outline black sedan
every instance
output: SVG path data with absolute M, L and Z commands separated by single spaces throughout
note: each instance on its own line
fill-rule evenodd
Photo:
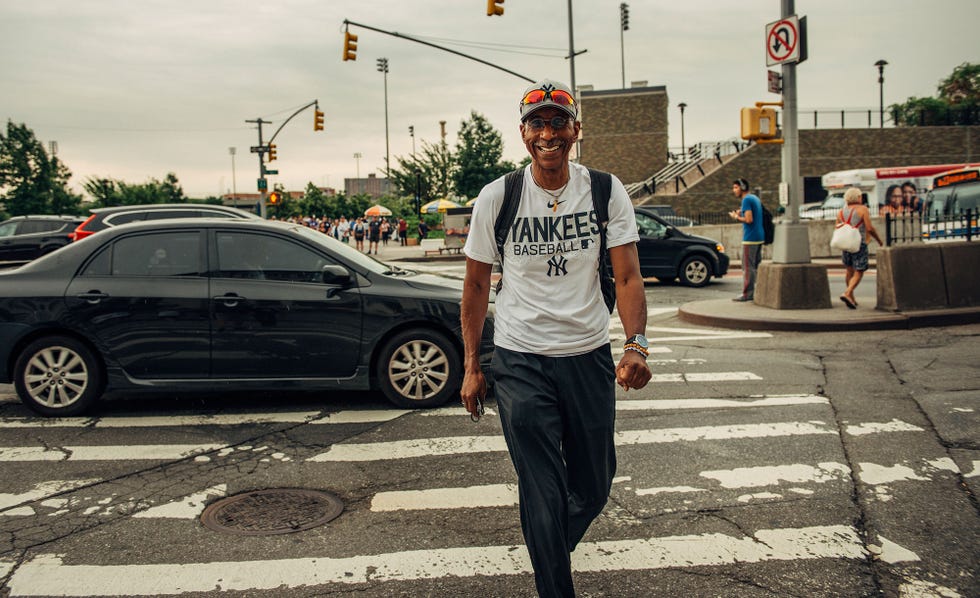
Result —
M 721 244 L 714 240 L 684 232 L 667 222 L 653 211 L 638 205 L 634 210 L 640 239 L 637 244 L 641 273 L 644 278 L 653 277 L 665 282 L 672 281 L 679 278 L 683 284 L 694 287 L 701 287 L 707 285 L 712 277 L 723 277 L 727 272 L 730 260 Z
M 13 383 L 23 403 L 47 416 L 69 416 L 85 411 L 107 390 L 137 391 L 143 389 L 178 391 L 289 389 L 380 389 L 389 400 L 402 408 L 434 407 L 457 395 L 463 374 L 460 322 L 461 282 L 392 267 L 368 258 L 347 245 L 304 226 L 257 220 L 183 219 L 113 227 L 17 269 L 0 273 L 0 381 Z M 483 340 L 483 359 L 492 354 L 492 319 L 488 317 Z

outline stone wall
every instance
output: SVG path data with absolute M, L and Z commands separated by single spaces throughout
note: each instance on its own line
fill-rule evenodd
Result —
M 800 131 L 800 171 L 802 177 L 819 177 L 830 171 L 863 168 L 952 163 L 980 162 L 980 127 L 905 127 L 880 129 L 817 129 Z M 755 145 L 733 158 L 721 168 L 677 195 L 656 195 L 647 203 L 672 204 L 679 213 L 706 211 L 726 211 L 732 208 L 734 201 L 731 190 L 731 182 L 740 176 L 749 180 L 753 190 L 759 188 L 762 201 L 773 210 L 778 204 L 777 186 L 781 178 L 781 144 Z M 649 178 L 654 169 L 644 175 Z
M 659 86 L 601 91 L 581 91 L 582 146 L 581 164 L 613 173 L 624 182 L 641 181 L 667 165 L 668 141 L 667 128 L 668 99 L 665 86 Z

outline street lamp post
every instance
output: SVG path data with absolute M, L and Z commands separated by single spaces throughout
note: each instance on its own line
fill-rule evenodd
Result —
M 233 176 L 233 206 L 237 208 L 238 206 L 237 188 L 235 170 L 235 163 L 236 147 L 229 147 L 229 154 L 231 155 Z
M 884 59 L 880 59 L 874 64 L 878 68 L 879 74 L 878 82 L 879 84 L 879 100 L 880 108 L 879 112 L 880 120 L 880 128 L 883 128 L 883 84 L 884 80 L 883 75 L 884 68 L 888 63 Z
M 359 171 L 359 160 L 362 156 L 361 152 L 357 152 L 353 154 L 353 156 L 356 162 L 356 178 L 360 180 Z
M 680 110 L 681 120 L 681 130 L 682 152 L 683 160 L 686 161 L 687 159 L 687 154 L 685 137 L 684 122 L 684 113 L 687 103 L 682 102 L 677 105 Z
M 624 41 L 624 32 L 629 29 L 629 25 L 628 21 L 629 17 L 628 4 L 624 2 L 620 4 L 621 20 L 621 54 L 622 76 L 622 87 L 626 89 L 625 80 L 625 64 Z
M 388 62 L 388 58 L 379 58 L 377 61 L 377 71 L 384 73 L 384 91 L 385 113 L 386 148 L 386 177 L 390 176 L 390 160 L 389 137 L 388 107 L 387 96 L 387 84 Z
M 416 148 L 415 143 L 414 126 L 410 124 L 408 128 L 410 136 L 412 138 L 412 142 L 413 150 L 412 152 L 413 162 L 416 158 Z

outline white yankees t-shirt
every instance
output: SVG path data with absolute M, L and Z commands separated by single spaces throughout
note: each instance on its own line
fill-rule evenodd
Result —
M 570 181 L 558 199 L 539 187 L 532 178 L 530 165 L 525 168 L 520 206 L 506 241 L 502 260 L 503 286 L 496 300 L 495 345 L 509 350 L 555 356 L 583 354 L 609 342 L 609 313 L 602 298 L 598 274 L 598 262 L 601 237 L 591 195 L 591 180 L 587 168 L 570 162 Z M 498 257 L 493 228 L 504 199 L 504 176 L 484 187 L 475 203 L 464 251 L 469 258 L 485 263 L 493 263 Z M 607 229 L 607 247 L 615 247 L 639 240 L 632 204 L 622 183 L 613 175 Z

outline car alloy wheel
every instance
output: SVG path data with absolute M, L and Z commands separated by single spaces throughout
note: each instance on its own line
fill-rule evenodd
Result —
M 69 416 L 81 413 L 91 405 L 101 393 L 102 377 L 100 366 L 91 351 L 83 343 L 68 337 L 53 336 L 39 339 L 28 345 L 20 355 L 15 366 L 15 387 L 19 397 L 29 408 L 44 415 Z
M 460 387 L 462 369 L 459 354 L 454 345 L 443 335 L 434 331 L 418 329 L 399 333 L 384 345 L 378 362 L 377 377 L 382 390 L 388 399 L 397 406 L 408 408 L 433 407 L 445 403 Z
M 705 258 L 701 256 L 693 256 L 686 259 L 683 263 L 681 267 L 680 277 L 685 285 L 693 287 L 702 287 L 709 283 L 712 271 L 711 266 Z

